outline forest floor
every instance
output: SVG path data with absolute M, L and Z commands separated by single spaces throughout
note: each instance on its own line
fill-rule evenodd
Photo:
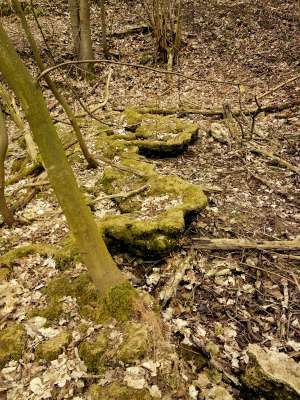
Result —
M 220 122 L 220 118 L 206 117 L 200 114 L 178 114 L 186 119 L 199 124 L 199 139 L 178 157 L 151 160 L 162 175 L 178 175 L 187 181 L 204 187 L 209 203 L 201 213 L 192 217 L 176 249 L 166 257 L 146 260 L 130 254 L 115 254 L 115 259 L 137 288 L 143 289 L 158 299 L 162 289 L 178 265 L 186 259 L 190 265 L 170 302 L 162 308 L 162 316 L 171 333 L 172 340 L 179 348 L 188 342 L 203 344 L 202 350 L 212 343 L 218 346 L 221 371 L 229 376 L 239 376 L 247 363 L 247 345 L 252 342 L 285 353 L 299 363 L 300 357 L 300 251 L 290 252 L 251 250 L 208 250 L 196 248 L 199 238 L 229 238 L 261 240 L 293 240 L 300 234 L 300 197 L 299 174 L 276 164 L 269 158 L 249 152 L 249 143 L 270 151 L 299 168 L 300 105 L 280 112 L 262 113 L 257 117 L 253 134 L 250 139 L 251 117 L 241 120 L 245 136 L 243 142 L 221 143 L 208 133 L 212 122 Z M 81 113 L 79 98 L 90 106 L 101 101 L 108 70 L 113 70 L 107 107 L 97 114 L 98 118 L 116 124 L 118 129 L 122 128 L 122 115 L 117 109 L 132 106 L 195 108 L 205 110 L 221 108 L 226 101 L 235 109 L 240 107 L 238 93 L 235 86 L 207 81 L 228 81 L 242 83 L 244 88 L 241 100 L 243 108 L 255 107 L 254 96 L 260 96 L 277 85 L 299 74 L 299 23 L 294 1 L 200 1 L 185 0 L 183 10 L 183 45 L 175 70 L 203 81 L 195 82 L 178 77 L 171 78 L 143 69 L 101 65 L 96 67 L 96 80 L 89 82 L 82 81 L 77 70 L 56 71 L 52 76 L 68 96 L 77 112 Z M 66 352 L 51 366 L 34 361 L 33 349 L 38 342 L 53 335 L 63 327 L 74 331 L 82 319 L 71 297 L 65 298 L 63 315 L 56 326 L 43 330 L 27 325 L 31 338 L 21 365 L 11 361 L 2 373 L 0 399 L 46 399 L 54 383 L 61 388 L 55 398 L 86 399 L 85 389 L 94 379 L 84 377 L 84 368 L 76 350 L 79 338 L 75 335 Z M 2 254 L 18 246 L 30 243 L 59 244 L 69 231 L 51 188 L 42 186 L 32 200 L 16 214 L 31 223 L 10 228 L 0 227 L 0 249 Z M 0 329 L 4 328 L 7 321 L 24 321 L 28 310 L 46 304 L 42 288 L 59 273 L 52 258 L 35 254 L 16 260 L 6 285 L 5 319 L 0 319 Z M 39 19 L 56 63 L 72 58 L 72 45 L 65 1 L 35 2 L 43 12 Z M 138 64 L 148 56 L 148 66 L 158 67 L 153 62 L 154 48 L 151 33 L 137 33 L 109 37 L 110 48 L 125 62 Z M 107 7 L 109 32 L 120 32 L 127 26 L 144 23 L 140 2 L 128 1 L 109 1 Z M 17 18 L 13 15 L 3 18 L 4 25 L 26 64 L 36 74 L 28 45 L 22 34 Z M 8 178 L 17 173 L 15 161 L 25 159 L 26 152 L 16 140 L 20 132 L 8 121 L 10 141 L 6 170 Z M 298 79 L 263 97 L 262 104 L 267 105 L 299 100 L 300 88 Z M 96 170 L 87 170 L 82 157 L 77 157 L 73 167 L 81 187 L 91 188 L 101 176 L 104 165 Z M 6 187 L 8 202 L 25 197 L 34 178 L 30 176 Z M 45 87 L 45 96 L 53 117 L 61 131 L 70 129 L 60 108 Z M 99 8 L 92 5 L 93 40 L 96 58 L 102 58 L 99 30 Z M 94 210 L 97 217 L 117 211 L 115 202 L 105 199 Z M 82 128 L 92 152 L 96 152 L 94 132 L 89 129 L 90 120 L 87 116 Z M 30 18 L 46 64 L 51 65 L 49 53 L 31 16 Z M 182 398 L 197 399 L 198 388 L 186 377 L 190 395 Z M 246 398 L 236 385 L 231 392 L 236 399 Z M 89 321 L 89 335 L 99 328 Z M 72 274 L 79 274 L 84 267 L 79 263 Z M 190 362 L 193 373 L 196 367 Z

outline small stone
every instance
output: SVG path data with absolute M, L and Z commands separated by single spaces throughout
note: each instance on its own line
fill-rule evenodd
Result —
M 158 376 L 157 375 L 157 368 L 159 367 L 159 363 L 155 362 L 151 360 L 150 360 L 142 363 L 142 367 L 150 371 L 152 377 Z
M 37 346 L 35 353 L 36 357 L 39 359 L 44 359 L 49 362 L 50 361 L 55 360 L 63 351 L 65 347 L 69 344 L 71 337 L 70 333 L 66 332 L 62 332 L 56 336 L 44 342 Z
M 230 132 L 228 128 L 223 125 L 219 123 L 212 123 L 211 126 L 209 133 L 213 138 L 222 143 L 228 143 L 230 140 Z
M 153 385 L 149 388 L 149 392 L 151 396 L 151 397 L 155 398 L 159 398 L 159 400 L 162 396 L 161 392 L 157 385 Z
M 285 399 L 290 400 L 298 400 L 300 397 L 300 365 L 283 353 L 272 350 L 266 350 L 256 344 L 250 344 L 248 347 L 247 352 L 249 360 L 243 380 L 244 384 L 257 393 L 261 394 L 268 399 L 277 400 Z
M 41 379 L 37 377 L 31 380 L 30 383 L 29 387 L 32 392 L 37 395 L 41 395 L 42 394 L 44 390 L 43 385 Z

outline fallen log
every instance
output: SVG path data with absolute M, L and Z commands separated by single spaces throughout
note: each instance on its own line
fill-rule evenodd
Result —
M 224 112 L 223 107 L 217 108 L 208 109 L 188 108 L 182 108 L 174 107 L 166 108 L 146 107 L 138 108 L 139 113 L 154 114 L 166 115 L 175 114 L 197 114 L 210 117 L 214 117 L 212 116 L 223 118 Z M 260 107 L 259 112 L 270 113 L 274 113 L 283 111 L 283 110 L 291 108 L 295 106 L 300 105 L 300 99 L 296 99 L 296 100 L 284 102 L 279 104 L 269 104 Z M 232 116 L 237 116 L 241 114 L 248 115 L 252 115 L 257 113 L 257 107 L 254 107 L 246 109 L 232 109 Z M 126 107 L 114 107 L 114 111 L 124 111 Z
M 246 239 L 229 239 L 225 238 L 215 239 L 205 238 L 201 238 L 193 237 L 194 246 L 198 249 L 213 250 L 242 250 L 246 249 L 267 250 L 272 250 L 291 251 L 300 250 L 300 236 L 293 240 L 275 241 L 270 241 L 258 240 L 258 241 Z

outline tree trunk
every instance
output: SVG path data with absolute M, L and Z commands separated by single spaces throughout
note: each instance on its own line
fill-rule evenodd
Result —
M 106 21 L 105 4 L 105 0 L 100 0 L 101 21 L 101 36 L 103 52 L 106 59 L 109 57 L 109 53 L 107 41 L 107 36 Z
M 30 131 L 26 127 L 21 117 L 17 107 L 14 103 L 12 98 L 9 93 L 0 82 L 0 98 L 2 98 L 5 110 L 9 113 L 12 120 L 18 128 L 23 135 L 25 140 L 28 153 L 31 160 L 35 165 L 39 163 L 38 157 L 38 153 L 36 145 L 33 140 Z
M 80 51 L 80 33 L 79 8 L 79 4 L 78 0 L 68 0 L 68 5 L 70 16 L 71 27 L 72 33 L 74 51 L 74 55 L 76 59 L 78 59 Z
M 91 36 L 90 21 L 90 0 L 79 0 L 80 7 L 79 11 L 80 27 L 80 60 L 94 59 L 94 56 L 92 46 Z M 83 67 L 86 72 L 91 72 L 92 68 L 92 64 L 83 64 Z
M 14 218 L 12 213 L 9 209 L 7 205 L 4 193 L 5 186 L 5 170 L 4 163 L 6 155 L 8 144 L 8 138 L 5 123 L 4 116 L 2 112 L 1 105 L 0 106 L 0 212 L 3 218 L 4 223 L 10 226 L 14 223 Z
M 80 127 L 76 119 L 75 115 L 64 96 L 60 93 L 54 82 L 52 80 L 49 75 L 45 76 L 45 80 L 56 99 L 57 99 L 63 108 L 69 119 L 76 135 L 79 145 L 86 160 L 90 168 L 96 168 L 98 164 L 89 151 L 83 137 L 81 133 Z M 45 69 L 45 67 L 40 55 L 36 42 L 32 34 L 21 6 L 18 0 L 12 0 L 15 8 L 16 12 L 20 18 L 22 25 L 24 31 L 34 55 L 35 60 L 41 72 Z
M 0 24 L 0 71 L 6 81 L 20 101 L 26 118 L 29 124 L 43 160 L 47 171 L 49 180 L 52 186 L 72 232 L 75 238 L 83 261 L 87 267 L 90 275 L 102 294 L 106 295 L 112 287 L 126 282 L 125 278 L 114 262 L 98 232 L 97 226 L 89 209 L 85 203 L 84 198 L 78 187 L 74 175 L 65 155 L 63 148 L 49 114 L 39 85 L 34 81 L 18 56 L 8 37 Z

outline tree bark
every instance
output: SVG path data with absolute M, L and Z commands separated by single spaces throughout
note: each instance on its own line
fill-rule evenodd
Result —
M 4 164 L 8 146 L 8 138 L 5 123 L 4 117 L 1 106 L 0 104 L 0 212 L 3 218 L 4 223 L 5 223 L 9 226 L 13 225 L 14 221 L 13 215 L 10 209 L 8 208 L 4 193 L 5 187 L 5 169 Z
M 109 57 L 109 53 L 107 41 L 107 31 L 106 26 L 107 28 L 106 21 L 105 4 L 105 0 L 100 0 L 101 21 L 101 33 L 102 47 L 104 55 L 106 59 Z
M 74 51 L 74 55 L 76 59 L 78 59 L 80 51 L 80 31 L 79 10 L 79 4 L 78 0 L 68 0 L 68 5 L 70 16 L 71 27 L 72 33 Z
M 94 57 L 92 46 L 91 36 L 90 19 L 90 0 L 79 0 L 80 7 L 79 11 L 80 27 L 80 55 L 79 59 L 82 60 L 93 59 Z M 87 73 L 92 71 L 92 64 L 83 64 L 83 68 Z
M 74 175 L 65 155 L 63 148 L 49 114 L 40 87 L 36 84 L 17 54 L 1 24 L 0 25 L 0 70 L 5 80 L 18 98 L 31 129 L 46 168 L 49 180 L 52 186 L 72 232 L 74 236 L 83 261 L 87 267 L 89 273 L 95 284 L 100 290 L 101 294 L 106 295 L 112 287 L 126 282 L 125 278 L 114 262 L 99 234 L 97 226 L 89 209 L 85 203 L 84 198 L 76 182 Z

